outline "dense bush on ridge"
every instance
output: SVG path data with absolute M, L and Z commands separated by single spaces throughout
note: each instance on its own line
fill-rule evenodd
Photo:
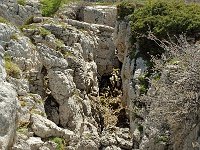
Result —
M 118 5 L 118 17 L 123 18 L 129 14 L 123 12 L 129 12 L 130 16 L 129 18 L 131 22 L 132 33 L 133 37 L 132 42 L 140 41 L 139 42 L 141 54 L 143 57 L 147 56 L 147 53 L 151 55 L 155 55 L 159 54 L 163 52 L 153 41 L 147 39 L 146 37 L 150 31 L 156 36 L 160 39 L 166 39 L 169 37 L 173 38 L 174 35 L 187 34 L 185 35 L 193 38 L 197 40 L 199 37 L 198 33 L 200 32 L 200 5 L 196 4 L 186 4 L 182 1 L 174 1 L 176 2 L 170 1 L 149 1 L 142 7 L 136 8 L 136 5 L 131 4 L 123 2 L 122 4 Z

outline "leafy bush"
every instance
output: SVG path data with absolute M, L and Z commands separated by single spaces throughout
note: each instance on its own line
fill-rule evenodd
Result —
M 26 0 L 17 0 L 17 3 L 20 5 L 24 6 L 26 4 Z
M 149 3 L 140 9 L 136 10 L 133 14 L 131 18 L 132 24 L 132 29 L 134 36 L 137 36 L 139 32 L 139 34 L 145 34 L 150 30 L 152 31 L 154 35 L 158 37 L 165 38 L 169 35 L 176 35 L 180 34 L 185 33 L 188 35 L 192 35 L 196 33 L 200 32 L 200 6 L 196 4 L 186 4 L 183 2 L 178 2 L 156 1 L 158 2 Z
M 57 137 L 52 137 L 51 140 L 52 141 L 56 143 L 57 144 L 56 149 L 57 150 L 64 150 L 65 144 L 65 140 L 61 138 Z
M 197 39 L 199 39 L 198 34 L 200 31 L 200 5 L 196 4 L 186 4 L 182 1 L 153 1 L 155 2 L 150 2 L 145 5 L 142 7 L 134 11 L 134 12 L 130 18 L 133 37 L 133 42 L 139 41 L 141 55 L 144 57 L 149 57 L 149 55 L 154 55 L 161 54 L 163 51 L 155 42 L 150 40 L 146 38 L 149 32 L 150 32 L 154 35 L 160 39 L 166 39 L 170 37 L 174 40 L 172 37 L 177 36 L 184 33 L 187 36 L 193 37 Z
M 148 33 L 150 32 L 154 35 L 160 39 L 168 39 L 169 36 L 173 40 L 175 39 L 173 35 L 177 36 L 184 33 L 185 35 L 196 39 L 196 40 L 200 38 L 198 33 L 200 32 L 200 5 L 196 4 L 185 4 L 184 1 L 176 1 L 157 0 L 153 1 L 145 2 L 145 5 L 141 5 L 133 4 L 133 2 L 123 2 L 117 6 L 118 14 L 118 19 L 124 19 L 124 17 L 130 15 L 129 20 L 131 21 L 132 35 L 132 43 L 138 42 L 140 50 L 139 55 L 133 52 L 134 56 L 132 57 L 142 57 L 146 60 L 150 59 L 150 55 L 160 55 L 164 52 L 163 48 L 159 47 L 154 41 L 147 39 Z M 132 50 L 135 51 L 135 49 Z
M 123 20 L 125 16 L 127 16 L 134 12 L 134 11 L 136 7 L 135 3 L 123 2 L 118 5 L 117 6 L 118 20 Z

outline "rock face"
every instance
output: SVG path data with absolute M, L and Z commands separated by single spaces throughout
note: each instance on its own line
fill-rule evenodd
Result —
M 12 0 L 6 1 L 8 0 L 2 0 L 0 3 L 0 12 L 1 16 L 5 18 L 13 23 L 17 24 L 18 25 L 22 25 L 26 19 L 27 20 L 30 17 L 34 15 L 41 15 L 41 12 L 39 10 L 40 4 L 38 0 L 29 0 L 25 1 L 25 5 L 24 6 L 20 4 L 17 0 Z
M 16 93 L 15 91 L 10 84 L 2 81 L 0 83 L 1 86 L 0 90 L 1 110 L 0 115 L 1 113 L 0 120 L 1 127 L 0 132 L 0 147 L 2 150 L 6 150 L 7 148 L 11 147 L 14 141 L 17 121 L 17 111 L 18 107 Z
M 108 26 L 115 27 L 115 24 L 117 16 L 117 11 L 116 7 L 106 6 L 86 6 L 83 11 L 83 21 L 86 22 L 90 23 L 106 25 Z
M 164 150 L 168 149 L 183 150 L 195 150 L 199 148 L 199 85 L 199 45 L 187 45 L 183 48 L 195 49 L 194 53 L 187 51 L 186 55 L 177 55 L 180 61 L 167 62 L 162 65 L 162 71 L 158 80 L 153 74 L 147 78 L 148 62 L 144 58 L 135 56 L 141 51 L 138 43 L 132 44 L 130 22 L 126 20 L 117 20 L 117 10 L 115 6 L 86 6 L 72 5 L 61 8 L 53 17 L 42 17 L 40 13 L 40 2 L 27 0 L 23 7 L 18 0 L 2 0 L 0 4 L 0 15 L 12 23 L 4 21 L 0 23 L 0 118 L 0 150 L 53 150 L 57 149 L 82 150 L 131 150 L 135 149 L 142 150 Z M 22 25 L 19 30 L 17 26 L 25 23 L 27 18 L 32 17 L 31 24 Z M 144 87 L 144 81 L 148 80 L 148 86 Z
M 100 79 L 104 76 L 112 76 L 113 68 L 119 68 L 119 62 L 115 54 L 115 48 L 113 40 L 114 25 L 116 18 L 116 8 L 107 6 L 85 7 L 82 20 L 75 20 L 67 18 L 63 12 L 63 18 L 48 18 L 41 17 L 39 12 L 40 6 L 39 1 L 26 1 L 24 6 L 20 5 L 18 1 L 0 1 L 0 8 L 1 16 L 14 24 L 7 22 L 0 23 L 0 72 L 0 94 L 2 101 L 2 117 L 0 117 L 2 125 L 0 140 L 0 149 L 27 150 L 54 150 L 63 145 L 68 149 L 73 150 L 95 150 L 102 148 L 106 149 L 118 147 L 118 149 L 131 149 L 131 137 L 124 137 L 119 134 L 128 134 L 130 130 L 117 128 L 120 132 L 115 134 L 117 144 L 108 145 L 103 143 L 102 140 L 110 137 L 109 133 L 105 133 L 101 139 L 101 132 L 104 126 L 99 95 L 99 87 L 98 78 Z M 18 29 L 17 25 L 23 24 L 31 16 L 38 16 L 32 18 L 32 24 L 25 25 Z
M 0 149 L 5 150 L 9 147 L 10 149 L 14 142 L 16 129 L 17 121 L 17 112 L 19 105 L 18 106 L 17 94 L 12 85 L 5 81 L 5 75 L 6 77 L 4 61 L 3 59 L 4 51 L 3 47 L 0 47 L 0 67 L 1 71 L 0 82 L 0 109 L 1 107 L 0 116 Z

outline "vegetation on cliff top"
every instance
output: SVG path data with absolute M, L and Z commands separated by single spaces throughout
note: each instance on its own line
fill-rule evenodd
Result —
M 196 41 L 199 37 L 200 27 L 200 5 L 196 4 L 186 4 L 182 1 L 165 1 L 148 1 L 144 6 L 137 8 L 137 5 L 124 2 L 118 5 L 118 15 L 120 19 L 123 19 L 124 17 L 129 15 L 129 19 L 131 22 L 132 34 L 133 36 L 132 41 L 134 44 L 137 40 L 139 42 L 141 55 L 145 56 L 145 55 L 149 54 L 151 55 L 155 55 L 159 54 L 163 52 L 161 48 L 153 41 L 146 38 L 150 31 L 154 35 L 160 39 L 165 39 L 172 38 L 181 34 L 185 34 L 188 37 L 193 37 Z
M 58 10 L 62 5 L 70 2 L 74 2 L 78 0 L 41 0 L 40 2 L 42 5 L 42 15 L 48 17 L 54 15 L 57 10 L 58 12 Z
M 167 38 L 168 34 L 171 35 L 176 35 L 180 34 L 185 33 L 190 36 L 190 35 L 194 35 L 196 33 L 200 32 L 200 5 L 194 4 L 186 4 L 183 2 L 176 2 L 157 1 L 159 2 L 146 3 L 148 4 L 141 8 L 136 10 L 131 17 L 132 25 L 132 31 L 135 37 L 138 35 L 145 34 L 149 32 L 147 31 L 151 31 L 158 37 L 163 38 Z

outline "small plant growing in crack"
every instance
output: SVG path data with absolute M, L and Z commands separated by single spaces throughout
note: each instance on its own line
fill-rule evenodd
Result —
M 55 142 L 57 144 L 56 149 L 57 150 L 65 150 L 66 141 L 62 138 L 58 137 L 51 137 L 50 140 L 51 141 Z
M 21 72 L 21 71 L 18 65 L 13 62 L 12 61 L 11 57 L 9 55 L 5 55 L 4 57 L 5 63 L 5 67 L 7 75 L 12 77 L 15 78 L 20 78 Z

